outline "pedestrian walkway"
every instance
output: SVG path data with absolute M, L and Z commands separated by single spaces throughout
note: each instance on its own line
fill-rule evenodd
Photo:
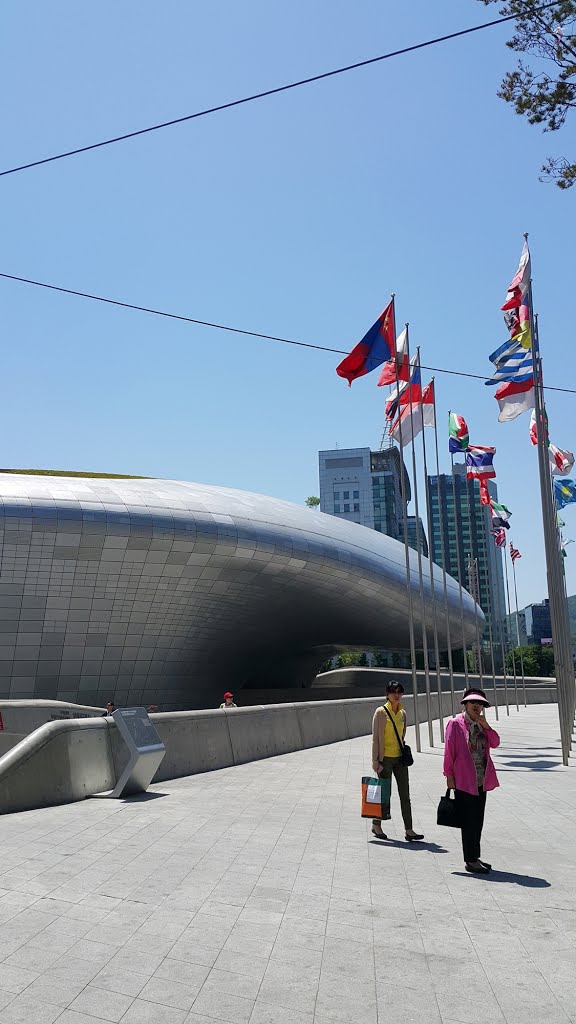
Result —
M 425 843 L 406 845 L 394 791 L 388 843 L 371 839 L 370 824 L 359 818 L 360 776 L 370 769 L 370 739 L 366 737 L 161 784 L 144 797 L 122 802 L 94 799 L 71 805 L 0 817 L 0 1024 L 96 1024 L 100 1020 L 130 1024 L 355 1024 L 565 1024 L 576 1019 L 576 767 L 561 766 L 557 707 L 537 706 L 500 716 L 501 746 L 496 758 L 502 788 L 488 797 L 483 854 L 495 867 L 488 877 L 464 873 L 458 831 L 436 827 L 436 807 L 443 790 L 441 746 L 422 751 L 410 773 L 416 829 L 426 834 Z

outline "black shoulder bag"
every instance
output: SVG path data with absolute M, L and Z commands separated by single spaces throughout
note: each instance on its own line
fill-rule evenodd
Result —
M 408 744 L 402 742 L 399 735 L 394 721 L 387 708 L 384 705 L 384 709 L 393 726 L 400 747 L 401 755 L 401 760 L 400 762 L 402 766 L 409 767 L 413 765 L 414 761 L 411 749 Z

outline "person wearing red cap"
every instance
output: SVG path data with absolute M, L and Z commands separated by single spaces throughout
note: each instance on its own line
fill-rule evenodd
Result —
M 491 707 L 483 691 L 477 688 L 470 688 L 465 691 L 461 703 L 465 710 L 447 723 L 445 738 L 444 769 L 448 788 L 454 790 L 461 825 L 462 843 L 466 871 L 474 873 L 489 873 L 491 865 L 481 860 L 481 840 L 487 792 L 496 788 L 499 784 L 491 757 L 491 749 L 499 747 L 500 736 L 489 724 L 485 717 L 485 708 Z
M 237 706 L 233 701 L 233 695 L 230 691 L 223 694 L 224 698 L 224 702 L 219 706 L 219 709 L 236 708 Z

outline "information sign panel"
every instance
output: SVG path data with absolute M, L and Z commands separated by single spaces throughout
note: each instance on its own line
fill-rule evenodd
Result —
M 166 748 L 143 706 L 135 708 L 122 708 L 115 710 L 111 716 L 127 746 L 130 754 L 129 761 L 109 796 L 115 798 L 146 791 L 166 753 Z

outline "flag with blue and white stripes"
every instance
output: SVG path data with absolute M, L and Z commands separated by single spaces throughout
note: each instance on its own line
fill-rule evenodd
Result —
M 496 372 L 491 379 L 484 381 L 486 385 L 496 384 L 502 382 L 510 382 L 521 383 L 531 380 L 533 376 L 532 353 L 531 349 L 526 349 L 517 341 L 510 340 L 506 342 L 493 352 L 489 357 L 496 367 Z

